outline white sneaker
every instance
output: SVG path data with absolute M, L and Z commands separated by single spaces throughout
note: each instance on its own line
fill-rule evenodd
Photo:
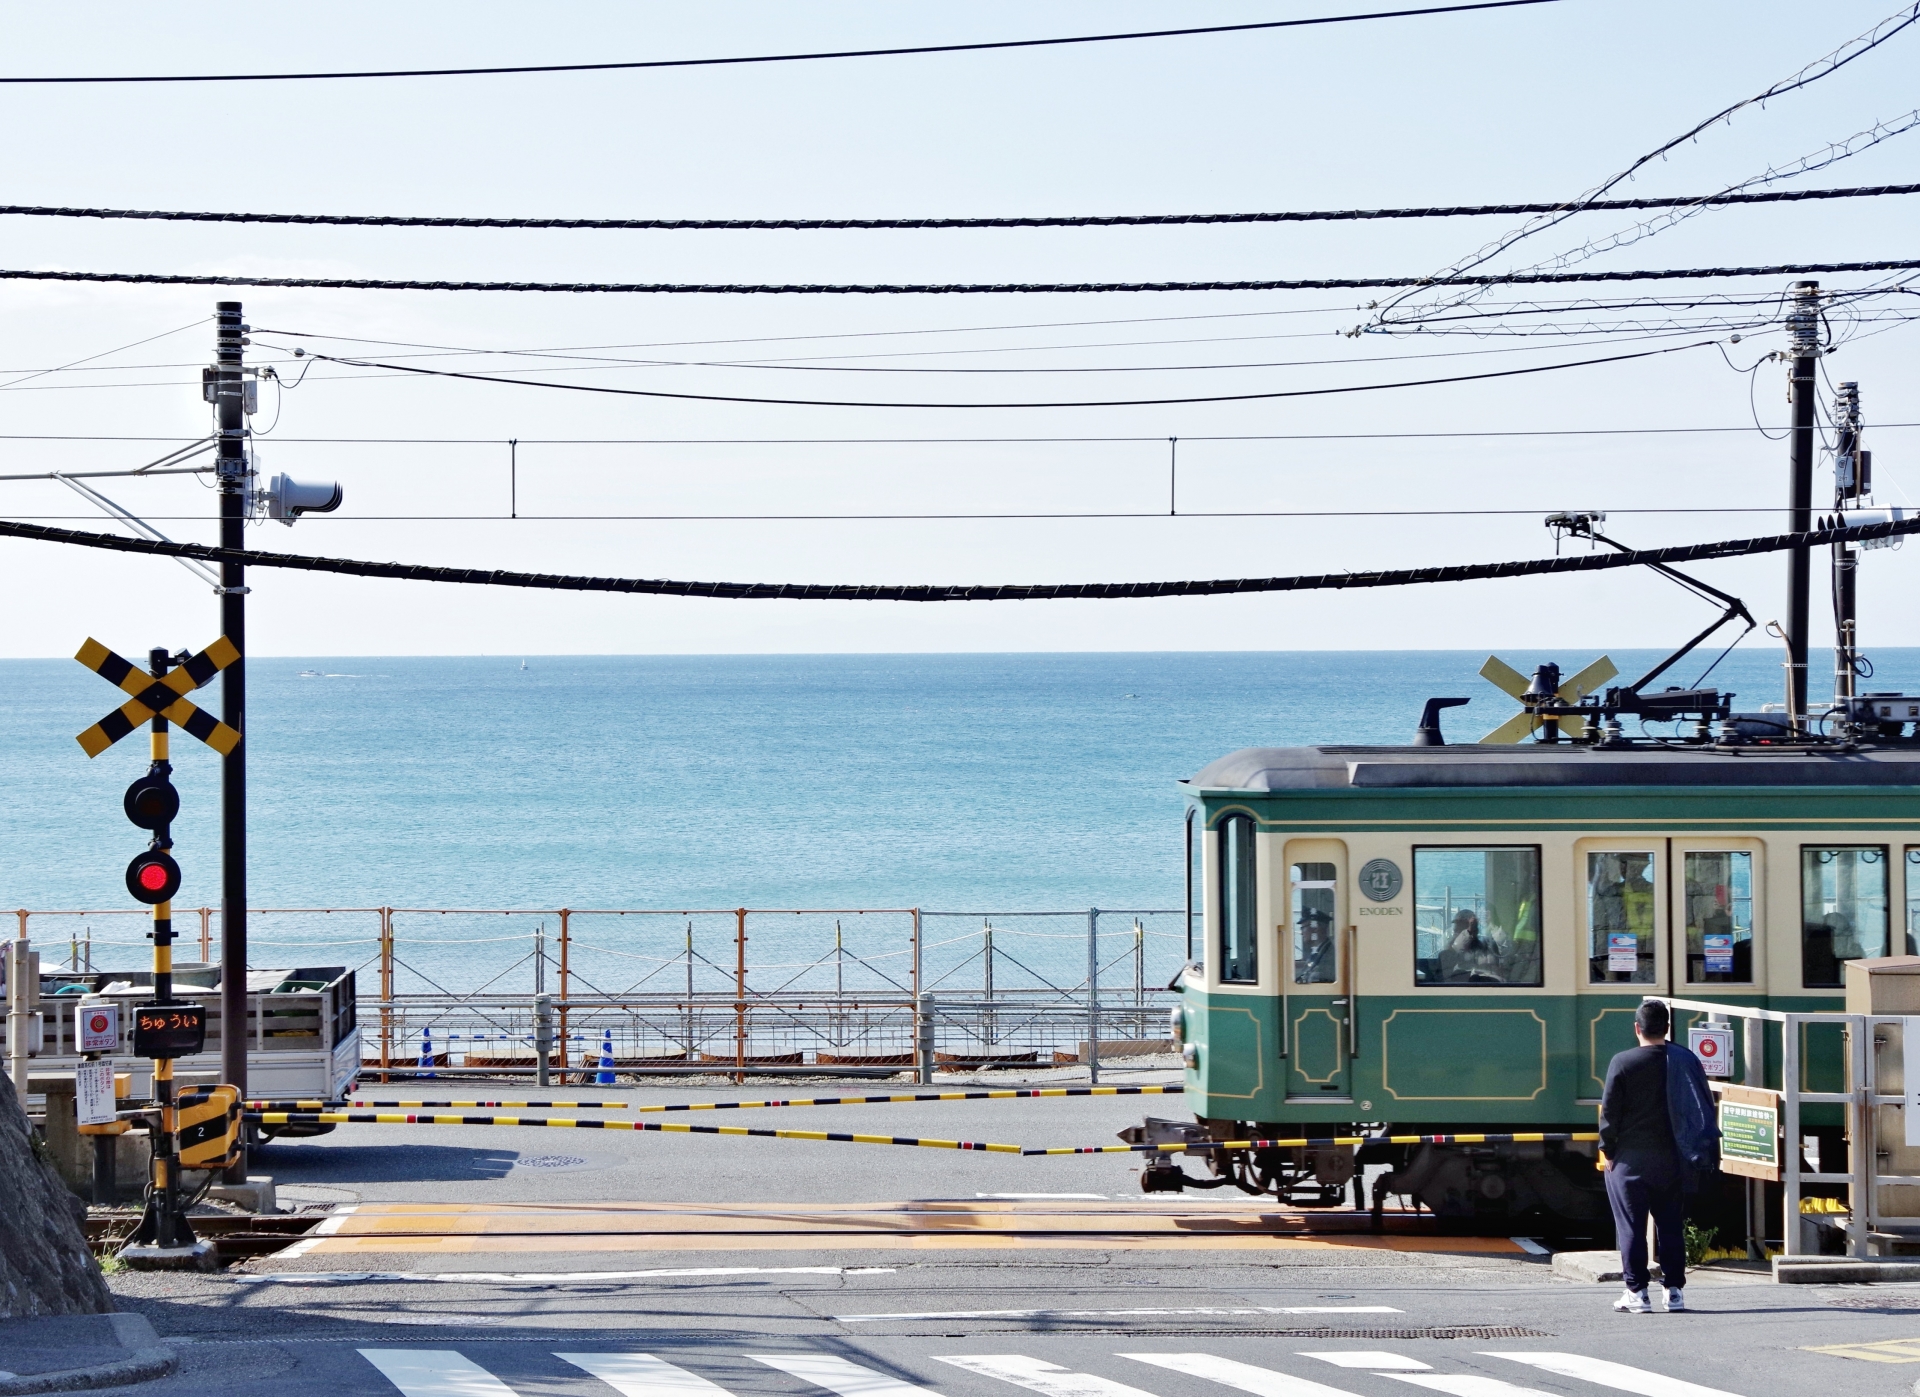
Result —
M 1627 1290 L 1614 1302 L 1613 1310 L 1623 1313 L 1652 1313 L 1652 1308 L 1646 1290 L 1639 1291 Z
M 1670 1313 L 1685 1312 L 1687 1308 L 1684 1299 L 1684 1291 L 1680 1288 L 1670 1288 L 1665 1291 L 1666 1305 L 1666 1311 Z

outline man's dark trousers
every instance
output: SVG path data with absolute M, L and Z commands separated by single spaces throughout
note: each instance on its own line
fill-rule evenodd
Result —
M 1634 1153 L 1611 1161 L 1604 1182 L 1612 1209 L 1626 1289 L 1637 1292 L 1648 1287 L 1647 1223 L 1650 1214 L 1654 1221 L 1664 1286 L 1671 1290 L 1684 1286 L 1685 1256 L 1684 1228 L 1685 1196 L 1681 1172 L 1675 1157 Z

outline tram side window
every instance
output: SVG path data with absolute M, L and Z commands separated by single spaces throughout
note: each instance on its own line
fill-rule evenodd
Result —
M 1335 895 L 1338 884 L 1337 865 L 1325 862 L 1312 862 L 1292 865 L 1292 905 L 1294 981 L 1300 984 L 1332 983 L 1336 977 Z
M 1910 955 L 1920 954 L 1920 848 L 1910 847 L 1906 850 L 1905 868 L 1906 908 L 1905 939 L 1904 953 Z
M 1744 851 L 1688 852 L 1684 857 L 1687 982 L 1749 984 L 1753 981 L 1752 854 Z
M 1541 986 L 1540 855 L 1535 847 L 1462 848 L 1458 847 L 1425 847 L 1414 849 L 1415 935 L 1415 981 L 1416 985 Z
M 1587 858 L 1590 983 L 1653 983 L 1655 970 L 1653 856 L 1649 853 L 1591 852 Z
M 1803 945 L 1803 982 L 1806 987 L 1838 988 L 1842 983 L 1842 963 L 1850 959 L 1885 956 L 1888 942 L 1888 858 L 1884 847 L 1802 847 Z
M 1256 873 L 1253 820 L 1246 815 L 1231 815 L 1219 827 L 1220 912 L 1220 982 L 1251 983 L 1257 981 L 1256 936 Z

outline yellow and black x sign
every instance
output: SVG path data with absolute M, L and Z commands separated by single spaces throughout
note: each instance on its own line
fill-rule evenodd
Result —
M 241 657 L 236 647 L 224 636 L 158 680 L 90 637 L 74 658 L 134 697 L 76 737 L 89 757 L 95 757 L 136 728 L 158 716 L 166 718 L 224 756 L 230 754 L 242 739 L 240 733 L 186 700 L 184 695 L 210 681 L 217 673 Z

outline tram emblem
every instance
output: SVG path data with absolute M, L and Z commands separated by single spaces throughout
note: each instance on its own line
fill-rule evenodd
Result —
M 1369 899 L 1375 902 L 1387 902 L 1396 898 L 1404 885 L 1401 871 L 1396 864 L 1387 859 L 1379 858 L 1368 862 L 1359 870 L 1358 881 L 1360 891 Z

